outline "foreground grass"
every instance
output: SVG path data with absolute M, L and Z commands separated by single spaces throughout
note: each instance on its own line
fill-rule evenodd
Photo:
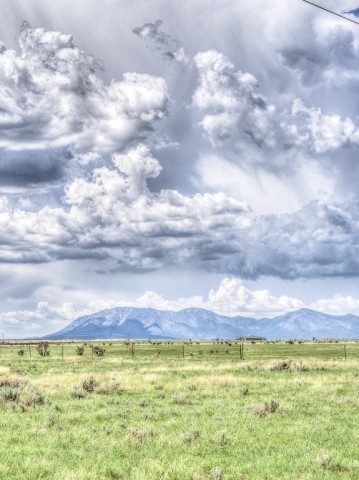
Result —
M 176 358 L 156 356 L 137 358 L 126 356 L 106 355 L 101 358 L 65 356 L 18 358 L 10 350 L 2 352 L 0 367 L 0 478 L 23 479 L 43 479 L 200 480 L 359 479 L 358 431 L 356 427 L 359 421 L 359 361 L 355 358 L 345 361 L 341 359 L 263 360 L 239 360 L 236 355 L 202 358 Z

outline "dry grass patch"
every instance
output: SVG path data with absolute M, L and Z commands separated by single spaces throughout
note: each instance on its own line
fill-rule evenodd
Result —
M 0 366 L 0 376 L 6 375 L 10 373 L 10 367 Z
M 239 385 L 243 380 L 239 377 L 229 374 L 225 375 L 215 375 L 201 376 L 196 378 L 196 383 L 199 384 L 211 387 L 217 387 L 221 388 L 230 386 L 231 387 Z

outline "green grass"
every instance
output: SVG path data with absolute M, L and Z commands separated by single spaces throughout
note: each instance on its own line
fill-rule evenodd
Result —
M 18 346 L 2 346 L 0 355 L 0 479 L 31 479 L 214 480 L 246 480 L 359 479 L 358 425 L 359 421 L 359 343 L 346 342 L 347 361 L 344 357 L 344 343 L 271 344 L 267 343 L 245 344 L 245 360 L 239 359 L 239 345 L 204 342 L 185 345 L 185 357 L 181 341 L 152 345 L 147 342 L 138 343 L 134 357 L 130 346 L 119 342 L 99 342 L 107 350 L 104 357 L 92 356 L 88 345 L 82 357 L 75 355 L 76 343 L 65 344 L 62 358 L 62 345 L 50 344 L 50 357 L 40 357 L 33 346 L 31 355 L 26 345 L 24 356 L 17 356 Z

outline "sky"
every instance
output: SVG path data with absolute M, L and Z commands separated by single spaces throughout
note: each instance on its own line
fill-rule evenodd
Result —
M 359 26 L 311 6 L 301 0 L 196 0 L 137 0 L 133 2 L 118 0 L 61 0 L 2 0 L 0 29 L 0 331 L 6 338 L 45 334 L 58 330 L 80 315 L 122 305 L 177 310 L 188 307 L 207 308 L 222 314 L 271 317 L 306 306 L 331 314 L 359 313 L 359 155 Z M 354 19 L 359 5 L 355 0 L 332 1 L 321 0 L 321 5 Z

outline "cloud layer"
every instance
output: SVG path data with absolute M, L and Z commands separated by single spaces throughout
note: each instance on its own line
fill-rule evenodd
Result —
M 62 208 L 44 207 L 37 212 L 11 208 L 6 198 L 2 198 L 0 209 L 1 239 L 0 256 L 1 262 L 43 262 L 75 258 L 113 259 L 113 272 L 123 269 L 129 271 L 157 269 L 185 262 L 202 269 L 234 274 L 246 278 L 274 275 L 286 279 L 341 276 L 355 276 L 359 274 L 358 239 L 359 205 L 357 201 L 340 205 L 313 202 L 298 212 L 280 215 L 267 215 L 251 218 L 247 204 L 221 193 L 186 196 L 174 190 L 163 190 L 155 194 L 150 192 L 147 181 L 160 175 L 161 167 L 145 145 L 141 145 L 125 153 L 114 155 L 112 166 L 95 168 L 89 178 L 76 178 L 66 185 Z

